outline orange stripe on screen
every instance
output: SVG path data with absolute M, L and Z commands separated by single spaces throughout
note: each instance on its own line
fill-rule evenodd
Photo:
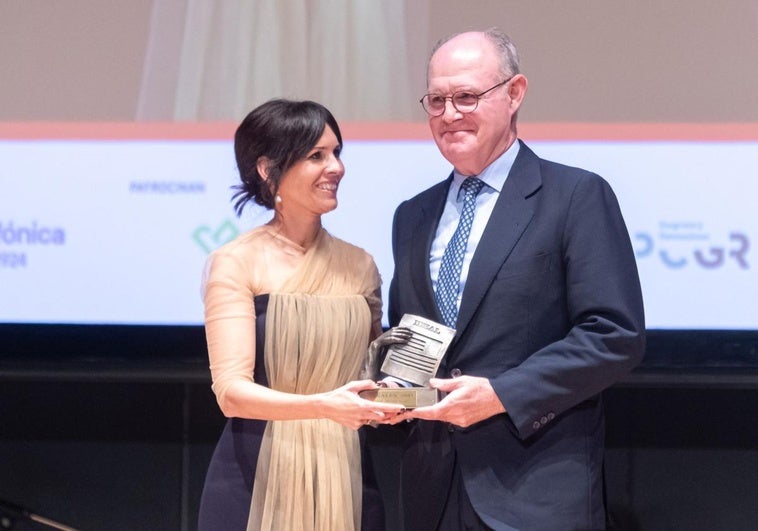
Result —
M 758 123 L 597 123 L 525 122 L 519 124 L 519 136 L 529 141 L 694 141 L 719 142 L 758 141 Z M 237 122 L 218 122 L 0 122 L 0 140 L 226 140 L 232 138 Z M 345 122 L 341 124 L 344 139 L 353 141 L 430 140 L 431 136 L 426 123 L 420 122 Z

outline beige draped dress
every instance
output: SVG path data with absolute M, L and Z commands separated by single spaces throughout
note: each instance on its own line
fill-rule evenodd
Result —
M 266 225 L 244 234 L 212 254 L 206 270 L 205 293 L 205 320 L 214 392 L 223 411 L 230 386 L 241 381 L 253 382 L 255 371 L 265 370 L 269 387 L 287 393 L 310 394 L 328 391 L 358 378 L 370 338 L 381 331 L 380 279 L 374 262 L 366 252 L 321 231 L 312 246 L 306 250 L 283 237 Z M 362 486 L 359 442 L 357 432 L 324 418 L 303 420 L 267 421 L 260 444 L 247 526 L 247 530 L 356 530 L 360 528 Z M 256 351 L 254 297 L 268 293 L 268 304 L 265 318 L 264 367 L 255 367 Z

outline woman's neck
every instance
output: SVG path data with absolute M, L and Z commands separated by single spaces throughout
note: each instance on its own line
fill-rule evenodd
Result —
M 321 218 L 317 216 L 310 219 L 289 219 L 285 220 L 283 216 L 277 212 L 272 220 L 266 223 L 279 234 L 294 243 L 307 250 L 313 243 L 316 239 L 322 227 L 321 222 Z

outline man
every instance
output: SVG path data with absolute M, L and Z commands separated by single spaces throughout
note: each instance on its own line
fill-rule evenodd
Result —
M 393 228 L 394 275 L 390 286 L 389 315 L 393 327 L 406 312 L 443 322 L 457 330 L 432 385 L 447 394 L 438 404 L 408 411 L 396 420 L 420 419 L 400 425 L 408 431 L 403 450 L 400 494 L 406 531 L 477 529 L 520 530 L 584 530 L 605 528 L 602 468 L 605 436 L 600 392 L 630 372 L 644 353 L 644 315 L 638 275 L 630 240 L 615 196 L 607 183 L 596 174 L 542 160 L 517 138 L 517 115 L 527 90 L 527 78 L 520 73 L 515 47 L 503 33 L 493 30 L 458 34 L 437 46 L 428 65 L 428 91 L 422 100 L 437 147 L 455 169 L 450 177 L 397 207 Z M 460 263 L 446 254 L 457 245 Z M 484 184 L 463 184 L 472 175 Z

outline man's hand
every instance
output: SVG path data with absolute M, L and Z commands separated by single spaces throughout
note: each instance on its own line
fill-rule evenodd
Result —
M 450 379 L 442 379 L 432 378 L 429 382 L 430 386 L 448 394 L 436 405 L 416 408 L 405 412 L 391 419 L 391 423 L 413 418 L 446 422 L 461 427 L 468 427 L 476 423 L 506 411 L 487 378 L 468 376 L 462 376 Z

